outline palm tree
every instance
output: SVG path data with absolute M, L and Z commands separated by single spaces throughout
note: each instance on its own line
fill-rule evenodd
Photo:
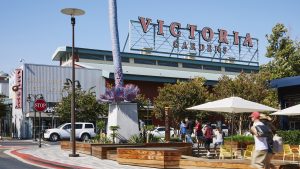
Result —
M 116 88 L 123 87 L 123 74 L 121 60 L 120 52 L 119 39 L 118 27 L 117 16 L 117 0 L 109 0 L 109 22 L 111 35 L 112 47 L 112 52 L 114 67 L 114 72 L 115 86 Z

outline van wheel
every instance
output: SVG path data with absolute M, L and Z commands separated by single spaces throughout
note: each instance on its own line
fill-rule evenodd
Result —
M 86 141 L 90 139 L 90 135 L 86 133 L 84 133 L 83 135 L 82 133 L 81 139 L 82 141 Z
M 55 142 L 59 140 L 59 135 L 56 133 L 54 133 L 50 135 L 50 141 L 51 141 Z

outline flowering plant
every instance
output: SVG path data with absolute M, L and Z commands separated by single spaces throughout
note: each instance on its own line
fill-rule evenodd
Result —
M 100 95 L 100 101 L 105 102 L 131 102 L 135 100 L 140 90 L 136 85 L 130 84 L 126 84 L 125 87 L 117 87 L 107 88 L 104 94 Z

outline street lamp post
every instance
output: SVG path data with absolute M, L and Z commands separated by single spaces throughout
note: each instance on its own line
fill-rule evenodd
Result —
M 149 111 L 151 103 L 151 101 L 148 97 L 147 102 L 147 121 L 146 125 L 149 125 Z
M 74 47 L 74 33 L 75 21 L 75 17 L 73 16 L 77 16 L 84 15 L 85 13 L 83 10 L 74 8 L 66 8 L 61 10 L 62 13 L 71 16 L 72 32 L 72 82 L 75 82 L 75 70 Z M 79 155 L 80 154 L 76 154 L 75 129 L 75 83 L 72 83 L 72 90 L 71 109 L 71 130 L 72 128 L 71 135 L 72 153 L 68 155 L 70 156 L 68 157 L 78 157 Z
M 30 102 L 32 102 L 32 98 L 34 103 L 37 99 L 42 99 L 43 97 L 43 95 L 41 94 L 28 94 L 28 95 L 27 99 L 26 99 L 29 104 L 30 107 Z M 33 107 L 34 112 L 33 127 L 33 138 L 35 142 L 36 140 L 36 111 Z M 40 116 L 39 119 L 39 129 L 40 131 L 41 118 Z M 30 113 L 30 108 L 29 111 Z M 40 132 L 39 135 L 41 134 Z M 40 147 L 40 144 L 39 145 Z

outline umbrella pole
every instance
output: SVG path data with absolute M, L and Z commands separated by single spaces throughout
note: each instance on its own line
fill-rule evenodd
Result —
M 230 146 L 231 150 L 231 159 L 233 159 L 233 153 L 232 155 L 233 151 L 233 147 L 232 149 L 233 143 L 233 117 L 234 113 L 232 113 L 231 118 L 231 140 L 230 144 L 231 144 Z

